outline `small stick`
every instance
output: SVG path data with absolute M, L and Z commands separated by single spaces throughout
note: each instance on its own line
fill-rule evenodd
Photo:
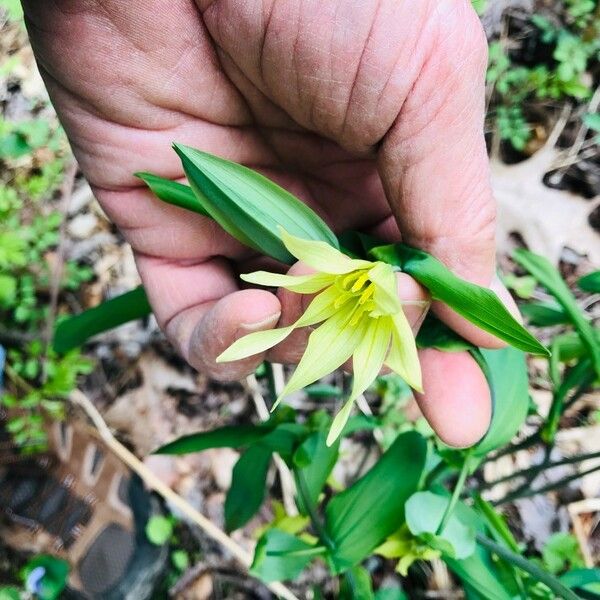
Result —
M 279 475 L 282 491 L 282 497 L 285 510 L 289 516 L 295 516 L 299 515 L 294 499 L 296 492 L 294 479 L 288 467 L 276 452 L 273 456 Z M 270 413 L 260 389 L 260 385 L 253 373 L 246 378 L 246 382 L 252 397 L 259 418 L 264 422 L 270 418 Z M 274 376 L 275 386 L 277 388 L 276 378 Z
M 197 525 L 204 533 L 227 549 L 246 569 L 250 566 L 252 559 L 251 555 L 224 532 L 184 499 L 161 481 L 149 468 L 115 438 L 99 412 L 89 399 L 80 390 L 75 390 L 69 395 L 72 403 L 82 408 L 94 425 L 103 440 L 111 450 L 117 456 L 142 479 L 147 486 L 161 496 Z M 280 583 L 276 582 L 265 585 L 276 595 L 286 600 L 299 600 L 287 587 Z

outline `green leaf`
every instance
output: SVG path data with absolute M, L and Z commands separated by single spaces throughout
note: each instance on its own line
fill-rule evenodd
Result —
M 555 595 L 555 596 L 564 600 L 579 600 L 576 594 L 567 588 L 556 578 L 535 563 L 516 553 L 488 538 L 480 534 L 477 534 L 477 543 L 514 567 L 518 568 L 531 576 L 533 580 L 545 584 Z
M 172 520 L 167 517 L 160 515 L 153 515 L 148 521 L 145 528 L 146 537 L 153 545 L 161 546 L 167 543 L 170 539 L 173 533 L 173 525 Z
M 499 350 L 480 349 L 479 352 L 485 363 L 484 373 L 487 377 L 491 392 L 493 409 L 491 424 L 485 436 L 476 446 L 473 451 L 475 456 L 483 456 L 509 442 L 517 433 L 527 417 L 529 403 L 528 378 L 527 367 L 524 353 L 514 348 L 507 347 Z
M 429 254 L 402 244 L 396 244 L 372 249 L 371 254 L 377 259 L 399 267 L 427 288 L 430 292 L 433 299 L 443 302 L 470 322 L 517 348 L 534 354 L 549 355 L 548 350 L 520 324 L 513 317 L 495 294 L 490 290 L 463 280 L 456 276 L 439 261 Z
M 16 297 L 17 289 L 17 279 L 11 275 L 0 274 L 0 306 L 6 306 L 11 305 L 14 301 Z
M 401 588 L 397 587 L 380 587 L 375 593 L 375 600 L 409 600 L 409 599 L 405 592 Z
M 573 568 L 580 568 L 586 566 L 581 553 L 578 541 L 572 534 L 562 532 L 558 532 L 551 535 L 545 543 L 542 552 L 542 557 L 544 565 L 549 572 L 553 574 L 557 574 L 565 569 L 569 566 Z
M 600 598 L 600 594 L 596 587 L 596 592 L 591 592 L 592 595 L 586 595 L 584 596 L 582 592 L 588 592 L 586 586 L 595 585 L 600 584 L 600 569 L 596 568 L 583 568 L 579 569 L 574 569 L 569 571 L 560 577 L 561 583 L 574 590 L 583 598 Z
M 371 578 L 369 573 L 363 566 L 356 566 L 346 572 L 342 579 L 340 587 L 339 600 L 374 600 L 374 597 Z
M 311 506 L 316 505 L 320 494 L 338 458 L 339 452 L 339 440 L 330 446 L 326 445 L 327 431 L 323 430 L 312 434 L 299 446 L 294 455 L 293 460 L 295 465 L 294 472 L 298 489 L 301 484 L 303 493 L 297 497 L 297 504 L 299 511 L 303 514 L 309 514 L 304 495 Z M 298 481 L 301 477 L 302 481 Z
M 265 582 L 281 581 L 295 579 L 312 559 L 314 555 L 301 553 L 305 551 L 314 550 L 312 546 L 292 535 L 276 529 L 268 529 L 259 540 L 255 550 L 254 559 L 250 569 L 250 573 Z
M 465 340 L 436 317 L 430 312 L 425 319 L 418 333 L 416 340 L 418 348 L 433 348 L 448 352 L 458 352 L 475 348 L 472 344 Z
M 21 596 L 18 588 L 11 586 L 5 587 L 0 587 L 0 600 L 20 600 Z
M 151 313 L 151 308 L 144 290 L 141 286 L 131 291 L 102 303 L 98 306 L 87 310 L 80 314 L 62 321 L 58 325 L 55 331 L 53 342 L 53 347 L 56 352 L 63 353 L 80 346 L 90 338 L 96 335 L 131 321 L 145 317 Z
M 512 596 L 504 588 L 501 584 L 487 552 L 480 548 L 477 548 L 474 554 L 463 560 L 458 560 L 447 557 L 443 558 L 450 569 L 467 585 L 478 593 L 486 600 L 512 600 Z
M 257 513 L 264 500 L 267 474 L 271 459 L 272 453 L 271 449 L 258 444 L 249 448 L 238 460 L 233 470 L 231 487 L 227 493 L 224 510 L 226 531 L 230 532 L 243 526 Z
M 343 391 L 339 387 L 329 384 L 315 383 L 304 388 L 305 393 L 310 397 L 323 398 L 338 398 L 343 395 Z
M 155 450 L 154 454 L 180 455 L 198 452 L 211 448 L 221 448 L 225 447 L 238 448 L 249 446 L 259 441 L 272 431 L 275 426 L 263 424 L 258 426 L 252 425 L 226 426 L 205 432 L 199 432 L 181 437 Z
M 200 214 L 207 217 L 211 217 L 208 213 L 197 199 L 191 187 L 147 172 L 139 172 L 134 175 L 144 181 L 153 193 L 161 200 L 165 202 Z
M 404 520 L 404 503 L 416 491 L 425 463 L 427 448 L 425 439 L 415 431 L 400 434 L 389 449 L 369 471 L 349 488 L 337 495 L 328 503 L 325 513 L 325 528 L 333 544 L 332 559 L 332 569 L 338 573 L 357 564 L 368 555 L 386 538 L 398 529 Z
M 189 567 L 190 561 L 189 555 L 186 551 L 182 550 L 174 550 L 171 555 L 171 561 L 173 565 L 177 570 L 181 571 L 185 571 Z
M 294 260 L 281 241 L 280 227 L 291 234 L 307 240 L 320 240 L 339 248 L 337 238 L 321 218 L 307 206 L 291 194 L 273 182 L 251 169 L 207 153 L 176 143 L 174 147 L 180 157 L 188 180 L 199 202 L 210 216 L 216 220 L 227 232 L 244 244 L 284 263 L 291 264 Z
M 580 278 L 577 283 L 580 289 L 592 293 L 600 293 L 600 270 L 590 273 L 587 275 Z
M 591 113 L 584 115 L 583 120 L 586 126 L 591 129 L 595 131 L 600 132 L 600 113 Z
M 464 523 L 460 520 L 460 514 L 457 510 L 453 511 L 446 525 L 439 535 L 436 533 L 442 522 L 447 507 L 451 498 L 441 496 L 428 491 L 414 493 L 406 503 L 405 510 L 407 524 L 412 534 L 423 538 L 429 545 L 447 554 L 447 549 L 443 546 L 437 546 L 435 538 L 439 538 L 448 543 L 451 557 L 460 559 L 469 557 L 475 550 L 475 529 Z M 422 534 L 429 534 L 427 537 Z
M 569 323 L 571 321 L 560 305 L 555 302 L 534 302 L 520 305 L 520 310 L 524 317 L 528 320 L 530 324 L 540 327 L 546 327 L 556 325 Z
M 559 273 L 546 258 L 523 249 L 517 249 L 514 254 L 514 259 L 537 279 L 539 283 L 543 286 L 553 295 L 569 317 L 574 326 L 579 333 L 592 358 L 596 372 L 600 377 L 600 346 L 594 336 L 593 328 L 581 311 L 573 295 Z
M 27 562 L 22 571 L 22 577 L 27 582 L 28 577 L 37 569 L 42 568 L 44 571 L 42 578 L 37 581 L 36 590 L 36 597 L 40 600 L 57 600 L 60 596 L 66 586 L 67 580 L 69 573 L 69 564 L 65 560 L 59 559 L 50 555 L 37 555 Z

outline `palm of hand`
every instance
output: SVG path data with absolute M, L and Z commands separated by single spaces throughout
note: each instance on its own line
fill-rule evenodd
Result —
M 214 357 L 249 323 L 271 328 L 283 310 L 282 320 L 290 321 L 301 308 L 297 299 L 256 290 L 238 292 L 235 270 L 247 270 L 256 257 L 206 219 L 158 202 L 131 174 L 144 169 L 176 180 L 184 175 L 170 144 L 175 140 L 259 169 L 316 209 L 334 229 L 373 230 L 386 239 L 400 236 L 389 202 L 400 220 L 405 238 L 442 256 L 459 271 L 463 262 L 459 225 L 477 259 L 465 269 L 473 280 L 489 281 L 493 215 L 486 186 L 478 185 L 469 203 L 482 208 L 467 219 L 431 202 L 448 195 L 450 205 L 476 178 L 472 173 L 487 166 L 480 132 L 467 139 L 464 158 L 457 157 L 453 147 L 430 158 L 439 130 L 429 131 L 429 122 L 479 110 L 479 95 L 470 84 L 447 98 L 430 91 L 430 78 L 443 75 L 448 66 L 431 60 L 431 45 L 420 41 L 440 23 L 431 17 L 433 6 L 453 6 L 449 15 L 463 25 L 466 6 L 456 11 L 457 2 L 391 3 L 310 2 L 308 8 L 290 0 L 259 8 L 253 3 L 172 0 L 147 0 L 142 11 L 132 3 L 92 0 L 55 0 L 52 9 L 32 0 L 26 8 L 28 24 L 41 69 L 82 168 L 107 214 L 119 227 L 136 251 L 136 260 L 159 322 L 189 361 L 214 373 Z M 471 407 L 474 433 L 456 432 L 459 439 L 479 436 L 489 417 L 489 400 Z M 217 374 L 238 377 L 263 359 L 259 357 Z M 442 173 L 450 156 L 463 178 L 453 182 Z M 297 355 L 303 340 L 294 340 L 280 352 L 279 359 Z M 406 280 L 404 292 L 410 299 L 422 297 L 423 290 Z M 428 361 L 444 372 L 441 359 L 422 357 L 426 387 Z M 422 175 L 437 166 L 442 181 L 429 180 Z M 462 356 L 445 366 L 447 371 L 462 359 L 464 372 L 474 368 Z M 482 380 L 470 377 L 475 396 L 481 396 Z M 420 76 L 426 62 L 433 62 L 428 79 Z M 481 69 L 478 61 L 465 71 Z M 456 56 L 469 54 L 464 47 Z

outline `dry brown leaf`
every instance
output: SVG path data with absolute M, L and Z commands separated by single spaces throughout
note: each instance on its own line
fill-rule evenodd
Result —
M 582 255 L 587 255 L 592 264 L 600 266 L 600 235 L 588 224 L 588 217 L 594 208 L 600 204 L 600 198 L 585 200 L 571 192 L 549 188 L 543 182 L 543 177 L 551 168 L 559 153 L 554 148 L 544 148 L 530 158 L 515 165 L 507 165 L 497 160 L 492 160 L 492 185 L 498 204 L 498 246 L 501 253 L 511 251 L 510 234 L 517 233 L 521 235 L 529 249 L 550 259 L 554 264 L 558 262 L 564 247 L 568 247 Z

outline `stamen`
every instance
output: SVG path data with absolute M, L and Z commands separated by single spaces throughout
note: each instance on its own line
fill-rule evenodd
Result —
M 375 284 L 371 283 L 364 291 L 361 295 L 359 300 L 359 304 L 363 304 L 369 300 L 373 295 L 375 290 Z
M 350 293 L 351 292 L 346 291 L 336 298 L 334 302 L 334 308 L 337 310 L 351 298 L 354 296 Z
M 352 292 L 355 293 L 361 290 L 364 285 L 368 280 L 368 272 L 363 272 L 358 278 L 354 284 L 351 289 Z
M 344 277 L 342 281 L 341 285 L 344 290 L 348 290 L 353 282 L 360 276 L 360 273 L 355 271 L 356 272 L 352 272 Z

